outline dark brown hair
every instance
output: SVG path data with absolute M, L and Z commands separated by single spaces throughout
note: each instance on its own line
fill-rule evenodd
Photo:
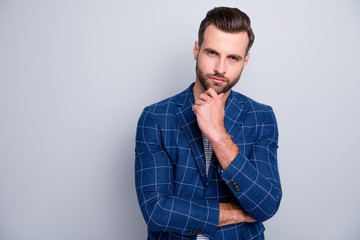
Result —
M 242 31 L 246 31 L 248 35 L 249 41 L 248 48 L 247 46 L 246 54 L 248 53 L 254 41 L 255 37 L 251 27 L 251 23 L 249 17 L 243 12 L 236 8 L 222 7 L 217 7 L 209 11 L 208 10 L 206 17 L 202 21 L 199 28 L 198 35 L 198 41 L 200 48 L 203 42 L 204 34 L 206 29 L 209 25 L 214 24 L 218 28 L 226 32 L 233 33 L 241 32 Z

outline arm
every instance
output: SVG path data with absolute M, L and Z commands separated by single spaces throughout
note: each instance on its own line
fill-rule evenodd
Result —
M 214 200 L 186 199 L 179 197 L 174 194 L 173 177 L 173 165 L 172 161 L 164 150 L 159 127 L 156 123 L 156 119 L 148 109 L 145 109 L 139 120 L 138 125 L 136 139 L 136 144 L 135 175 L 136 189 L 140 207 L 145 220 L 150 230 L 160 232 L 173 232 L 185 236 L 195 235 L 199 233 L 212 237 L 216 234 L 219 217 L 219 206 L 218 202 Z
M 273 216 L 277 211 L 281 200 L 282 194 L 278 169 L 277 164 L 277 141 L 278 135 L 275 117 L 270 107 L 258 127 L 258 135 L 256 140 L 251 147 L 249 153 L 245 156 L 242 151 L 239 152 L 228 167 L 222 172 L 221 177 L 227 184 L 243 209 L 255 219 L 262 222 L 267 220 Z
M 235 224 L 245 222 L 251 223 L 252 222 L 256 222 L 256 220 L 254 219 L 241 208 L 239 204 L 235 202 L 230 202 L 232 203 L 219 203 L 220 214 L 219 218 L 219 222 L 218 226 L 221 227 L 223 226 Z
M 253 143 L 252 150 L 248 156 L 244 156 L 237 145 L 233 141 L 226 131 L 223 123 L 224 115 L 224 101 L 221 94 L 217 95 L 213 89 L 210 89 L 197 99 L 193 109 L 197 117 L 199 126 L 204 135 L 210 140 L 223 172 L 221 174 L 222 178 L 227 184 L 240 205 L 251 216 L 258 221 L 265 221 L 274 215 L 278 208 L 281 198 L 281 189 L 277 166 L 277 160 L 276 155 L 278 134 L 275 117 L 270 107 L 263 119 L 259 119 L 257 141 Z

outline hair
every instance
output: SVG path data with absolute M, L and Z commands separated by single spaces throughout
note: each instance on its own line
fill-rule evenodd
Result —
M 236 8 L 222 7 L 217 7 L 209 11 L 208 10 L 206 17 L 202 21 L 199 28 L 198 35 L 198 42 L 200 47 L 202 46 L 205 31 L 209 25 L 214 24 L 218 28 L 226 32 L 232 33 L 236 33 L 246 31 L 248 35 L 249 41 L 246 53 L 247 54 L 252 46 L 255 39 L 255 36 L 251 27 L 250 19 L 245 13 L 240 10 Z

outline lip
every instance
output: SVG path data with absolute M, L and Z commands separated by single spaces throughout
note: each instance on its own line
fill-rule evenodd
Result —
M 226 81 L 224 79 L 213 77 L 209 78 L 216 83 L 223 83 Z

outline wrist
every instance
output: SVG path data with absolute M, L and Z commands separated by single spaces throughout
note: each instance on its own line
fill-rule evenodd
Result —
M 208 138 L 212 145 L 213 146 L 217 146 L 222 147 L 220 146 L 225 145 L 230 141 L 232 141 L 230 136 L 227 132 L 225 128 L 221 128 L 218 130 L 214 130 L 214 131 Z
M 232 162 L 235 159 L 239 152 L 239 148 L 238 147 L 233 141 L 230 135 L 225 131 L 225 132 L 218 133 L 213 139 L 209 139 L 212 145 L 215 155 L 216 155 L 220 165 L 223 171 L 224 169 L 224 172 L 227 168 Z
M 219 203 L 219 205 L 220 213 L 218 226 L 221 227 L 221 226 L 230 225 L 234 223 L 234 218 L 231 211 L 231 207 L 229 203 Z

